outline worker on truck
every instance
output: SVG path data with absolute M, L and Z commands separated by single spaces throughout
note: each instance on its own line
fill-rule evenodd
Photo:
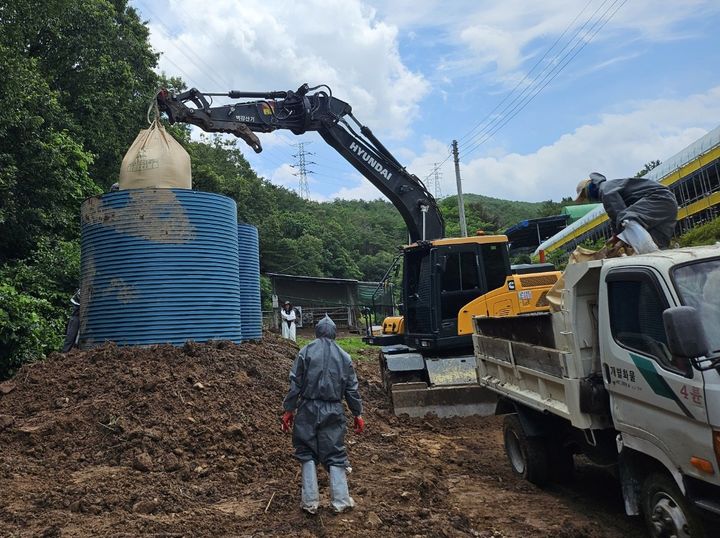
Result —
M 678 207 L 674 194 L 665 186 L 656 181 L 640 177 L 609 180 L 603 175 L 598 173 L 591 173 L 588 179 L 584 179 L 578 184 L 576 202 L 601 202 L 608 215 L 613 233 L 616 239 L 624 230 L 638 223 L 643 229 L 637 230 L 642 234 L 645 229 L 657 247 L 667 249 L 674 234 Z
M 301 505 L 303 510 L 315 515 L 319 506 L 319 495 L 316 468 L 318 462 L 325 466 L 329 474 L 332 508 L 338 513 L 353 508 L 354 502 L 349 494 L 346 476 L 349 463 L 345 446 L 346 421 L 343 398 L 354 416 L 355 434 L 363 432 L 362 403 L 358 389 L 358 381 L 349 355 L 335 342 L 336 330 L 334 322 L 326 315 L 316 326 L 316 339 L 300 350 L 290 373 L 290 388 L 283 402 L 282 430 L 288 433 L 292 427 L 295 456 L 302 464 L 302 480 Z

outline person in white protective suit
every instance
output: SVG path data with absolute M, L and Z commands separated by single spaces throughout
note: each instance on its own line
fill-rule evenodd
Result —
M 333 510 L 338 513 L 352 508 L 355 504 L 349 493 L 346 475 L 349 465 L 344 439 L 346 433 L 345 400 L 354 417 L 354 430 L 356 434 L 362 433 L 365 425 L 362 415 L 362 403 L 358 389 L 358 382 L 350 356 L 335 342 L 336 328 L 332 320 L 326 315 L 316 326 L 316 339 L 300 350 L 290 373 L 290 388 L 283 402 L 282 430 L 288 432 L 292 429 L 292 436 L 296 459 L 302 464 L 301 508 L 314 515 L 319 508 L 319 494 L 316 470 L 317 463 L 324 465 L 329 474 L 331 505 Z
M 286 301 L 281 311 L 282 323 L 282 337 L 296 342 L 296 313 L 290 302 Z

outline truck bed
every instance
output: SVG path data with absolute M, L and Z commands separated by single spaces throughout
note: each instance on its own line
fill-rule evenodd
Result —
M 556 312 L 500 318 L 474 317 L 473 345 L 477 363 L 479 384 L 499 394 L 542 412 L 549 412 L 569 420 L 573 426 L 582 429 L 602 429 L 611 426 L 607 396 L 599 374 L 599 353 L 597 343 L 597 287 L 600 265 L 597 261 L 568 267 L 565 276 L 562 310 Z
M 592 401 L 591 395 L 587 394 L 590 388 L 586 379 L 566 377 L 568 353 L 556 349 L 543 347 L 510 340 L 475 334 L 473 338 L 478 369 L 478 380 L 480 385 L 512 400 L 523 404 L 540 412 L 549 412 L 567 419 L 574 426 L 581 429 L 603 429 L 611 426 L 609 416 L 605 409 L 590 409 L 586 402 Z

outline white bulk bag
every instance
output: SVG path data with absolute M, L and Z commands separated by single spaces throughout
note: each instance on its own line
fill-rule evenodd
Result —
M 136 138 L 124 157 L 122 162 L 119 179 L 119 186 L 121 190 L 127 189 L 150 188 L 181 188 L 190 189 L 192 185 L 190 157 L 183 147 L 167 132 L 159 120 L 155 119 L 148 129 L 141 131 Z

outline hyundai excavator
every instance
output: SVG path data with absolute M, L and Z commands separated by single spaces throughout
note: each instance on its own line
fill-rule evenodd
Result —
M 402 333 L 380 335 L 369 343 L 381 346 L 379 353 L 384 383 L 390 393 L 395 413 L 422 416 L 431 411 L 440 416 L 490 414 L 494 411 L 494 395 L 479 386 L 471 339 L 473 316 L 507 316 L 545 311 L 549 308 L 544 296 L 557 280 L 560 273 L 542 268 L 513 272 L 509 261 L 507 236 L 501 235 L 480 235 L 458 238 L 444 238 L 444 221 L 436 201 L 420 179 L 407 171 L 370 130 L 356 119 L 349 104 L 334 97 L 327 85 L 310 87 L 306 83 L 295 91 L 203 93 L 194 88 L 177 94 L 162 90 L 157 95 L 158 108 L 166 114 L 170 123 L 192 124 L 207 132 L 232 134 L 242 139 L 257 153 L 263 150 L 256 133 L 286 129 L 297 135 L 315 131 L 388 198 L 403 217 L 411 243 L 403 248 L 402 311 Z M 253 99 L 235 103 L 213 106 L 212 99 L 219 96 L 234 99 Z

